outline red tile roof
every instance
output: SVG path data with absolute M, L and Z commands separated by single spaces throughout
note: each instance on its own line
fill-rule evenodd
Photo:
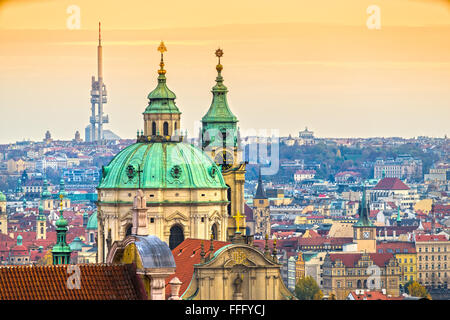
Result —
M 380 180 L 377 185 L 372 189 L 376 190 L 409 190 L 410 188 L 399 179 L 397 178 L 385 178 L 381 180 Z
M 169 276 L 166 280 L 166 297 L 170 296 L 170 287 L 168 284 L 172 278 L 176 276 L 182 283 L 179 294 L 181 296 L 187 289 L 191 281 L 194 270 L 194 264 L 200 263 L 201 258 L 200 254 L 201 250 L 201 242 L 204 242 L 205 257 L 215 252 L 219 249 L 227 245 L 231 244 L 231 242 L 217 241 L 213 241 L 214 251 L 210 252 L 210 240 L 192 239 L 186 239 L 172 250 L 176 266 L 175 275 Z
M 330 259 L 334 262 L 338 260 L 341 260 L 343 264 L 347 267 L 354 267 L 363 254 L 359 253 L 330 253 Z M 384 267 L 390 259 L 394 257 L 392 253 L 370 253 L 369 256 L 372 261 L 376 265 L 380 267 Z
M 80 289 L 69 289 L 67 285 L 69 277 L 75 272 L 68 272 L 67 265 L 41 266 L 16 266 L 0 267 L 0 300 L 127 300 L 146 299 L 146 294 L 142 282 L 136 273 L 136 269 L 134 265 L 109 265 L 88 264 L 84 265 L 77 265 L 80 269 Z
M 389 297 L 381 292 L 377 291 L 366 291 L 362 294 L 358 294 L 357 295 L 355 291 L 353 291 L 349 294 L 351 294 L 355 300 L 403 300 L 403 296 L 395 297 Z
M 415 244 L 411 242 L 402 242 L 397 241 L 393 242 L 381 242 L 377 243 L 377 252 L 380 253 L 380 251 L 378 250 L 382 250 L 381 254 L 382 253 L 387 253 L 387 249 L 392 249 L 395 253 L 396 249 L 400 249 L 400 253 L 405 253 L 405 249 L 407 249 L 407 253 L 416 253 L 416 251 Z
M 422 234 L 424 235 L 419 234 L 417 235 L 416 236 L 416 242 L 434 241 L 448 241 L 445 235 L 428 235 Z

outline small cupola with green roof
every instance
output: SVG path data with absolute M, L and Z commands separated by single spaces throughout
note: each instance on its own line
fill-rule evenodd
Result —
M 202 144 L 203 148 L 210 146 L 215 146 L 222 147 L 225 143 L 228 147 L 232 146 L 236 148 L 238 135 L 237 130 L 237 118 L 231 111 L 228 105 L 227 98 L 228 89 L 223 82 L 224 80 L 221 74 L 223 67 L 220 62 L 220 59 L 223 55 L 223 50 L 219 48 L 215 53 L 218 58 L 218 63 L 216 66 L 217 73 L 216 84 L 212 89 L 213 98 L 209 109 L 202 119 Z
M 161 58 L 157 87 L 148 94 L 149 103 L 143 114 L 144 118 L 144 132 L 143 139 L 146 140 L 149 138 L 154 140 L 155 137 L 162 136 L 168 138 L 177 135 L 180 129 L 180 117 L 181 113 L 175 103 L 176 95 L 167 86 L 164 65 L 164 53 L 168 50 L 162 41 L 158 49 L 161 54 Z
M 42 199 L 47 199 L 51 198 L 51 194 L 48 189 L 48 181 L 49 180 L 45 179 L 44 178 L 43 185 L 41 196 Z
M 67 229 L 68 224 L 67 220 L 63 216 L 63 197 L 64 196 L 60 195 L 61 202 L 60 211 L 60 215 L 59 219 L 55 222 L 57 237 L 57 243 L 53 246 L 52 251 L 53 263 L 54 265 L 63 264 L 70 264 L 71 247 L 67 244 L 66 239 L 66 235 L 68 228 Z

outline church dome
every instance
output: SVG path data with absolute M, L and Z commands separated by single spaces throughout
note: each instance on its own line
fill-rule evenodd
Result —
M 173 188 L 227 188 L 220 170 L 207 154 L 192 145 L 181 142 L 138 142 L 127 147 L 117 154 L 107 167 L 103 167 L 102 173 L 103 177 L 98 187 L 99 189 L 112 188 L 127 188 L 134 189 L 139 188 L 139 179 L 140 181 L 140 187 L 144 189 Z
M 97 211 L 93 211 L 95 212 L 89 217 L 86 228 L 88 230 L 96 230 L 97 228 Z

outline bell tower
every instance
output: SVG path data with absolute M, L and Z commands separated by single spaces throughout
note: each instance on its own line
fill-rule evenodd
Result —
M 46 217 L 44 214 L 44 209 L 42 203 L 39 206 L 39 214 L 37 218 L 36 219 L 36 239 L 46 239 Z
M 202 144 L 202 150 L 208 154 L 221 169 L 223 177 L 228 188 L 227 194 L 229 203 L 228 208 L 228 223 L 227 240 L 232 239 L 238 227 L 245 230 L 245 219 L 236 220 L 232 217 L 239 212 L 244 212 L 244 188 L 246 165 L 242 160 L 242 152 L 240 149 L 240 143 L 239 130 L 237 126 L 238 119 L 230 110 L 227 101 L 227 95 L 228 89 L 223 83 L 223 78 L 221 74 L 223 67 L 219 61 L 223 55 L 223 50 L 219 48 L 215 52 L 216 57 L 218 58 L 216 84 L 212 89 L 213 99 L 210 107 L 207 113 L 202 119 L 202 126 L 200 140 Z M 238 220 L 239 226 L 236 225 Z
M 353 225 L 354 233 L 354 241 L 357 245 L 357 251 L 361 252 L 372 253 L 376 253 L 376 226 L 372 224 L 369 218 L 369 213 L 370 211 L 368 203 L 366 200 L 366 192 L 365 187 L 363 191 L 362 200 L 359 206 L 359 218 L 357 222 Z
M 257 189 L 255 195 L 253 199 L 254 215 L 255 225 L 255 235 L 263 236 L 267 234 L 269 235 L 271 234 L 270 211 L 269 207 L 270 205 L 268 197 L 266 195 L 262 182 L 261 172 L 261 168 L 259 168 L 259 175 Z

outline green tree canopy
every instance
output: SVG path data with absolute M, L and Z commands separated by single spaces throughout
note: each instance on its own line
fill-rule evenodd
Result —
M 405 288 L 406 292 L 410 295 L 416 297 L 426 298 L 431 299 L 431 297 L 424 286 L 420 285 L 418 282 L 414 281 L 408 281 L 410 282 L 406 283 Z
M 298 299 L 303 300 L 317 300 L 322 299 L 323 295 L 318 285 L 314 279 L 310 276 L 306 276 L 299 279 L 296 285 L 295 290 L 295 294 Z

